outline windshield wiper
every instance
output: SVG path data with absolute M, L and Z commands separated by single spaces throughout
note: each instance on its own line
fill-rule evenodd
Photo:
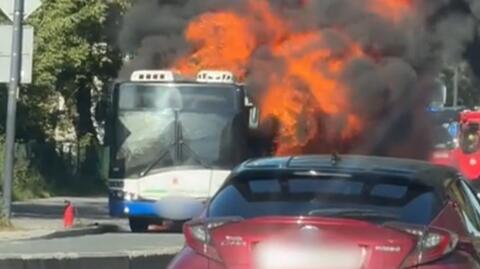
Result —
M 182 140 L 181 142 L 180 140 L 180 145 L 189 151 L 194 160 L 200 164 L 203 167 L 207 169 L 212 169 L 212 166 L 204 161 L 192 148 Z
M 337 217 L 344 218 L 363 219 L 381 219 L 398 220 L 401 218 L 396 215 L 384 212 L 368 209 L 316 209 L 308 212 L 308 216 L 314 216 Z
M 189 151 L 192 158 L 203 167 L 207 169 L 212 169 L 212 166 L 203 161 L 201 157 L 187 144 L 185 143 L 183 133 L 183 127 L 179 119 L 179 112 L 181 111 L 175 110 L 175 120 L 176 124 L 175 133 L 175 138 L 177 142 L 176 149 L 177 155 L 177 159 L 182 159 L 183 161 L 182 151 L 183 147 Z
M 162 152 L 157 159 L 156 159 L 147 166 L 139 175 L 140 177 L 144 177 L 145 176 L 161 161 L 167 156 L 169 152 L 171 147 L 176 145 L 176 143 L 173 143 L 167 147 L 167 149 Z M 182 140 L 178 142 L 181 146 L 189 151 L 195 161 L 197 162 L 203 167 L 207 169 L 212 169 L 212 166 L 202 160 L 197 153 L 190 148 L 190 147 Z
M 139 175 L 142 177 L 146 176 L 156 165 L 166 157 L 169 152 L 171 147 L 175 147 L 175 162 L 178 164 L 183 157 L 181 153 L 181 149 L 184 148 L 188 150 L 193 159 L 203 167 L 207 169 L 212 169 L 212 166 L 202 160 L 202 158 L 189 146 L 185 142 L 183 138 L 183 128 L 179 121 L 179 111 L 175 109 L 174 128 L 174 142 L 169 145 L 166 150 L 161 153 L 158 158 L 149 164 Z
M 139 176 L 142 177 L 146 176 L 155 166 L 167 156 L 169 152 L 171 147 L 175 145 L 175 143 L 173 143 L 166 148 L 159 156 L 159 157 L 152 162 L 141 172 L 140 172 Z

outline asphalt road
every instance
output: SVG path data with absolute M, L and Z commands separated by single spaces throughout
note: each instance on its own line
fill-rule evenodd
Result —
M 12 220 L 15 226 L 23 231 L 52 230 L 58 230 L 63 228 L 63 220 L 64 200 L 72 201 L 77 211 L 77 223 L 88 224 L 96 223 L 113 224 L 120 227 L 120 231 L 115 233 L 100 234 L 48 239 L 0 239 L 0 268 L 7 268 L 12 269 L 47 268 L 51 269 L 60 268 L 140 268 L 144 269 L 155 268 L 163 268 L 182 247 L 184 242 L 182 233 L 174 234 L 155 232 L 139 234 L 129 232 L 127 219 L 111 219 L 108 214 L 107 199 L 103 197 L 91 198 L 58 197 L 15 203 L 13 207 L 13 216 Z
M 127 228 L 128 224 L 126 219 L 113 219 L 108 214 L 108 201 L 106 197 L 56 197 L 52 198 L 33 200 L 22 202 L 15 202 L 12 207 L 12 220 L 17 227 L 30 230 L 39 229 L 61 229 L 63 226 L 63 213 L 65 204 L 64 201 L 68 200 L 72 202 L 76 210 L 76 223 L 82 223 L 86 224 L 97 223 L 109 223 L 121 226 Z
M 23 258 L 21 259 L 43 258 L 47 259 L 53 257 L 57 258 L 80 257 L 94 257 L 117 256 L 124 255 L 128 256 L 150 254 L 172 255 L 178 252 L 183 246 L 183 236 L 180 234 L 157 234 L 153 233 L 143 234 L 125 233 L 116 233 L 53 239 L 22 240 L 5 243 L 0 244 L 0 259 Z
M 26 240 L 14 241 L 0 244 L 0 269 L 88 269 L 92 268 L 99 269 L 162 269 L 166 268 L 177 252 L 182 248 L 183 238 L 181 234 L 144 234 L 122 233 L 113 233 L 111 234 L 91 235 L 76 237 L 52 239 Z

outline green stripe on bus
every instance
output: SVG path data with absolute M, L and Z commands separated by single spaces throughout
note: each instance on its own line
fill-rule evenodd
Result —
M 158 190 L 152 189 L 154 190 L 147 190 L 141 191 L 144 193 L 166 193 L 169 191 L 163 190 Z

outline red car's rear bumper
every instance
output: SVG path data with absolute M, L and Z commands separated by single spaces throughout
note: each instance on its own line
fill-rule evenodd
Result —
M 169 265 L 168 269 L 256 269 L 249 266 L 243 266 L 227 267 L 217 262 L 210 260 L 203 256 L 199 255 L 190 248 L 186 247 L 181 251 Z M 466 253 L 457 251 L 438 261 L 427 265 L 416 267 L 416 269 L 480 269 L 480 265 L 475 262 L 473 258 Z

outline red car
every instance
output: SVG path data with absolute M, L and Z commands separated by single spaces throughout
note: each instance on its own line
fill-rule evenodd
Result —
M 199 218 L 184 225 L 186 246 L 169 265 L 170 269 L 362 269 L 416 268 L 421 269 L 461 269 L 479 268 L 480 203 L 469 182 L 460 177 L 455 169 L 419 161 L 373 157 L 347 156 L 305 156 L 301 157 L 272 158 L 249 161 L 236 168 Z

